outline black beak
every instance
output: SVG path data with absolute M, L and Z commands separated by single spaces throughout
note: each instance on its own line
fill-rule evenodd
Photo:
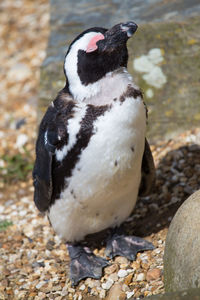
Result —
M 136 32 L 138 25 L 133 22 L 128 22 L 124 23 L 120 23 L 114 26 L 110 29 L 106 31 L 105 35 L 105 39 L 98 42 L 98 47 L 100 51 L 108 51 L 110 52 L 124 45 L 126 45 L 127 40 Z
M 125 32 L 126 32 L 128 38 L 130 38 L 136 31 L 138 27 L 136 23 L 132 22 L 128 22 L 126 23 L 122 23 L 120 26 L 122 31 Z

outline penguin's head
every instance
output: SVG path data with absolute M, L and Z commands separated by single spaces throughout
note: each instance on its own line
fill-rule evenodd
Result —
M 65 57 L 64 66 L 64 71 L 67 81 L 69 91 L 75 99 L 79 100 L 96 95 L 98 88 L 98 81 L 107 74 L 122 67 L 127 67 L 128 53 L 126 44 L 128 39 L 134 34 L 137 29 L 137 25 L 133 22 L 129 22 L 125 23 L 121 23 L 114 26 L 108 30 L 104 28 L 95 27 L 84 31 L 71 43 Z

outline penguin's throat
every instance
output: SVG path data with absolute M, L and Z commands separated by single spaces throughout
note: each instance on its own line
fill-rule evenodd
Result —
M 91 84 L 85 85 L 75 82 L 69 86 L 70 91 L 76 101 L 81 102 L 88 104 L 98 105 L 97 106 L 110 104 L 120 98 L 120 97 L 126 90 L 128 85 L 133 85 L 132 78 L 130 74 L 128 73 L 126 68 L 122 68 L 108 73 L 102 78 L 96 82 Z

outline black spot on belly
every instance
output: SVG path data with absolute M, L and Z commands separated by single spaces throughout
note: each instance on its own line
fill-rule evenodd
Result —
M 131 151 L 134 152 L 135 151 L 134 146 L 131 146 Z
M 99 212 L 96 212 L 96 216 L 99 216 L 100 215 Z
M 72 194 L 72 195 L 75 200 L 76 198 L 76 196 L 73 189 L 69 192 Z
M 115 166 L 119 165 L 118 164 L 118 161 L 116 159 L 115 161 Z

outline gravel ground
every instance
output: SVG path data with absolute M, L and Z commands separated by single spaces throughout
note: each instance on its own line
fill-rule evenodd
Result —
M 44 58 L 48 35 L 49 6 L 46 0 L 5 0 L 0 5 L 0 46 L 5 50 L 0 52 L 0 85 L 1 89 L 0 102 L 0 175 L 2 179 L 0 185 L 0 299 L 71 299 L 75 300 L 92 299 L 117 299 L 117 295 L 124 299 L 141 299 L 145 296 L 164 292 L 163 281 L 163 254 L 167 229 L 172 218 L 177 209 L 188 196 L 200 187 L 200 129 L 196 129 L 182 133 L 173 140 L 161 141 L 151 146 L 157 169 L 157 180 L 155 190 L 151 196 L 139 199 L 134 213 L 124 225 L 126 232 L 145 237 L 155 245 L 155 250 L 138 254 L 136 261 L 131 262 L 121 256 L 109 261 L 110 265 L 105 268 L 103 277 L 99 280 L 88 279 L 81 281 L 77 287 L 73 288 L 68 277 L 69 265 L 69 257 L 64 243 L 55 235 L 46 218 L 39 213 L 33 204 L 33 192 L 31 172 L 34 156 L 34 143 L 36 136 L 36 111 L 37 93 L 39 78 L 39 66 Z M 94 253 L 104 256 L 104 243 L 97 245 L 93 244 Z

